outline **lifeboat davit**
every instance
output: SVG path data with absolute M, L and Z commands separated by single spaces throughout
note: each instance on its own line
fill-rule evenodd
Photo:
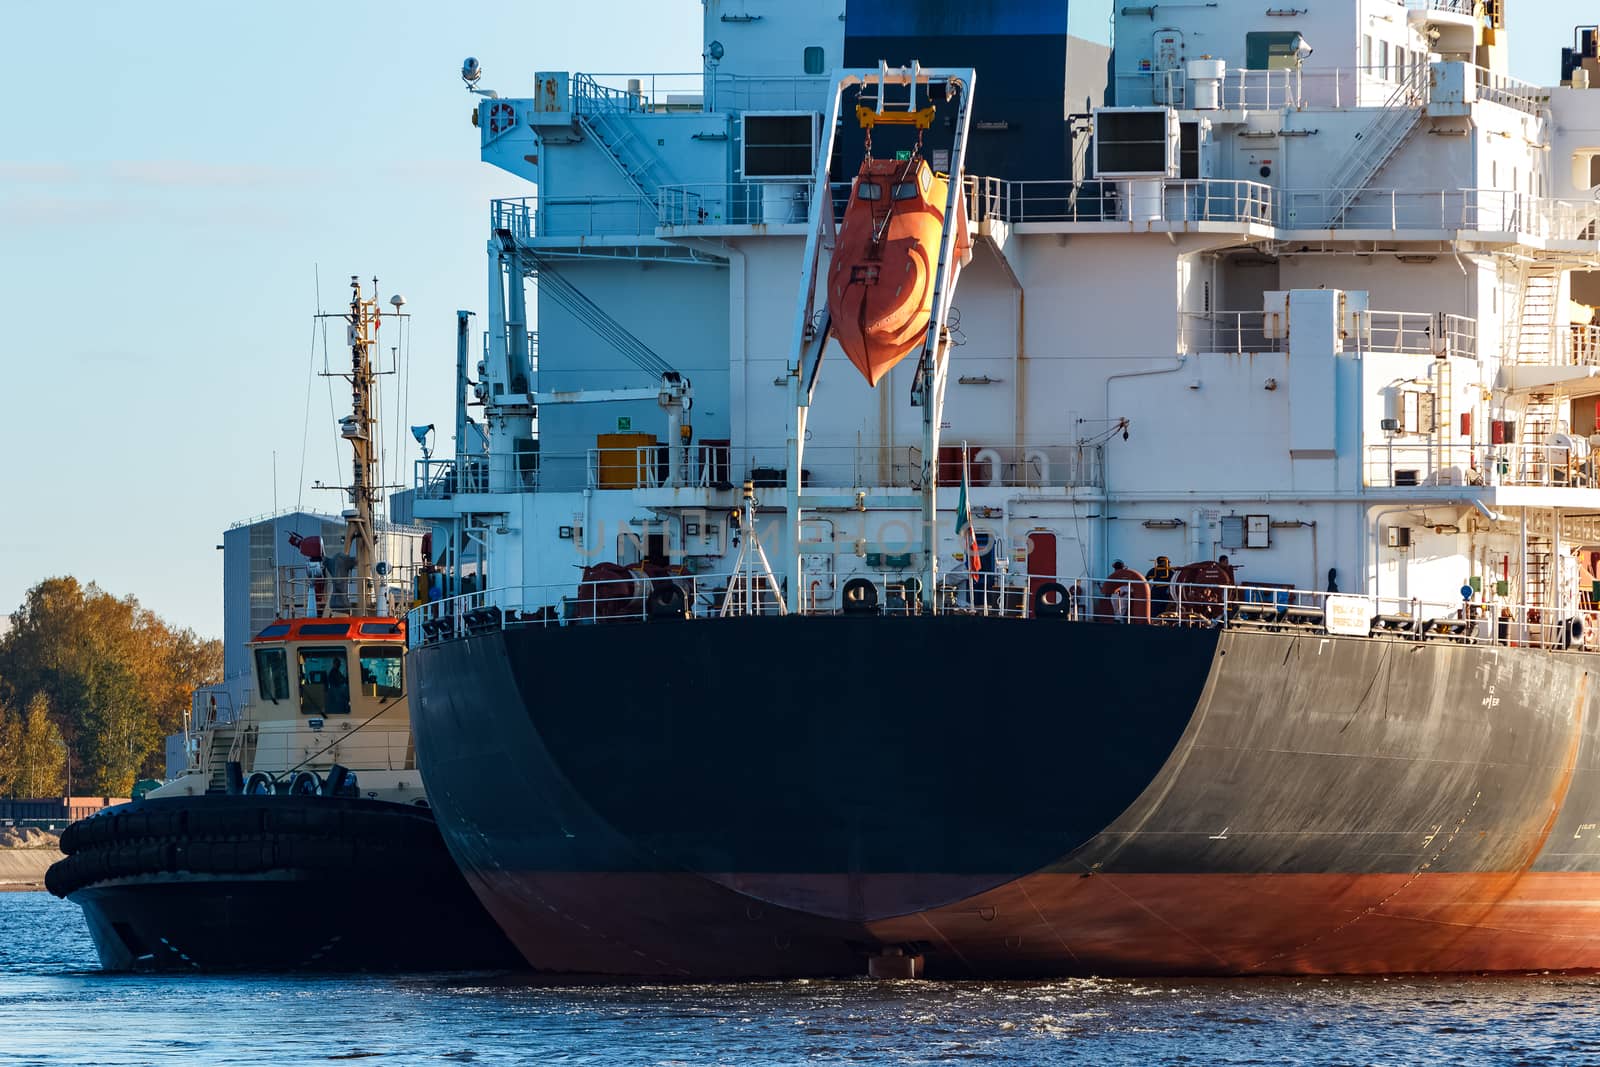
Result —
M 935 174 L 919 155 L 907 160 L 865 160 L 857 177 L 837 238 L 828 280 L 832 333 L 850 360 L 874 387 L 893 366 L 924 343 L 932 314 L 933 293 L 949 178 Z M 963 197 L 957 198 L 953 275 L 971 258 L 971 246 Z

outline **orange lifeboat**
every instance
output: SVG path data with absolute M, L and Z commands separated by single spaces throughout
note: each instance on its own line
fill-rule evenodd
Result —
M 949 178 L 935 174 L 919 155 L 907 160 L 865 160 L 855 182 L 837 238 L 828 280 L 831 332 L 851 361 L 874 387 L 903 358 L 923 344 L 932 316 L 933 293 Z M 958 197 L 952 280 L 972 254 L 964 202 Z

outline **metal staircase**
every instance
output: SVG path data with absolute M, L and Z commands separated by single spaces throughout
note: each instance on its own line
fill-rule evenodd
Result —
M 209 741 L 209 750 L 206 755 L 205 766 L 209 772 L 208 792 L 224 794 L 227 790 L 227 763 L 233 738 L 231 730 L 217 730 L 211 734 Z
M 1333 178 L 1328 229 L 1336 229 L 1341 225 L 1359 197 L 1394 156 L 1420 123 L 1430 84 L 1431 70 L 1425 63 L 1414 66 L 1408 78 L 1395 89 L 1371 124 L 1356 136 L 1352 151 L 1343 166 Z
M 1548 364 L 1553 362 L 1555 329 L 1555 306 L 1560 274 L 1555 267 L 1535 265 L 1526 269 L 1521 295 L 1521 305 L 1516 328 L 1516 339 L 1513 351 L 1513 362 L 1520 364 Z
M 601 147 L 609 160 L 640 198 L 647 203 L 652 214 L 659 216 L 657 193 L 661 185 L 670 183 L 670 178 L 664 172 L 659 155 L 647 146 L 628 122 L 615 112 L 599 110 L 578 114 L 578 121 L 585 135 Z

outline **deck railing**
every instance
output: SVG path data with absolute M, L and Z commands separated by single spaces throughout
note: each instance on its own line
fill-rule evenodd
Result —
M 1476 320 L 1456 314 L 1386 311 L 1371 311 L 1358 314 L 1356 335 L 1346 338 L 1346 350 L 1437 356 L 1478 357 Z M 1185 313 L 1182 317 L 1181 345 L 1186 352 L 1243 354 L 1282 351 L 1285 347 L 1284 339 L 1267 336 L 1267 317 L 1264 311 L 1217 311 L 1205 314 Z
M 670 486 L 671 456 L 666 445 L 657 443 L 620 448 L 593 448 L 582 451 L 494 453 L 415 461 L 413 485 L 419 500 L 440 500 L 471 493 L 500 492 L 652 489 Z M 1086 444 L 985 445 L 969 449 L 969 474 L 971 485 L 1044 489 L 1104 488 L 1102 446 Z M 811 490 L 920 489 L 923 481 L 923 457 L 918 446 L 863 443 L 859 445 L 809 445 L 805 451 L 801 484 Z M 759 491 L 787 487 L 787 449 L 784 445 L 735 447 L 718 442 L 696 442 L 679 453 L 681 485 L 688 488 L 729 489 L 751 479 Z M 941 486 L 956 487 L 962 480 L 958 450 L 942 453 L 937 475 Z
M 1432 443 L 1425 440 L 1405 440 L 1367 446 L 1366 485 L 1374 487 L 1510 486 L 1565 488 L 1593 488 L 1600 485 L 1600 459 L 1580 438 L 1555 444 Z
M 1593 651 L 1600 646 L 1600 616 L 1577 606 L 1557 612 L 1547 605 L 1524 605 L 1470 587 L 1468 598 L 1436 602 L 1414 597 L 1298 589 L 1289 584 L 1157 581 L 1125 576 L 1072 578 L 1051 574 L 984 570 L 974 573 L 959 567 L 942 574 L 937 599 L 941 613 L 1054 625 L 1063 622 L 1210 628 L 1387 640 Z M 765 579 L 757 580 L 752 595 L 740 577 L 730 606 L 729 587 L 737 581 L 732 573 L 693 573 L 678 569 L 648 577 L 637 569 L 626 577 L 473 591 L 416 607 L 408 616 L 408 643 L 413 648 L 515 628 L 627 624 L 676 625 L 733 614 L 778 615 L 778 601 Z M 798 602 L 786 596 L 785 609 L 814 615 L 905 616 L 921 614 L 920 579 L 902 569 L 815 574 Z

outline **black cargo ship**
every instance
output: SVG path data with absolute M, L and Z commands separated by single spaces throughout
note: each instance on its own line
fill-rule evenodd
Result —
M 534 966 L 556 971 L 720 978 L 864 973 L 875 956 L 922 958 L 928 975 L 1287 974 L 1600 967 L 1600 838 L 1591 825 L 1600 796 L 1600 718 L 1588 656 L 1433 640 L 1022 619 L 843 616 L 511 628 L 414 649 L 413 720 L 448 843 L 481 899 Z M 921 682 L 893 665 L 920 662 L 930 649 L 1003 648 L 1029 681 L 997 701 L 1003 672 L 953 668 L 939 675 L 936 700 L 907 697 Z M 618 684 L 597 700 L 591 681 L 612 671 L 621 646 L 639 684 Z

